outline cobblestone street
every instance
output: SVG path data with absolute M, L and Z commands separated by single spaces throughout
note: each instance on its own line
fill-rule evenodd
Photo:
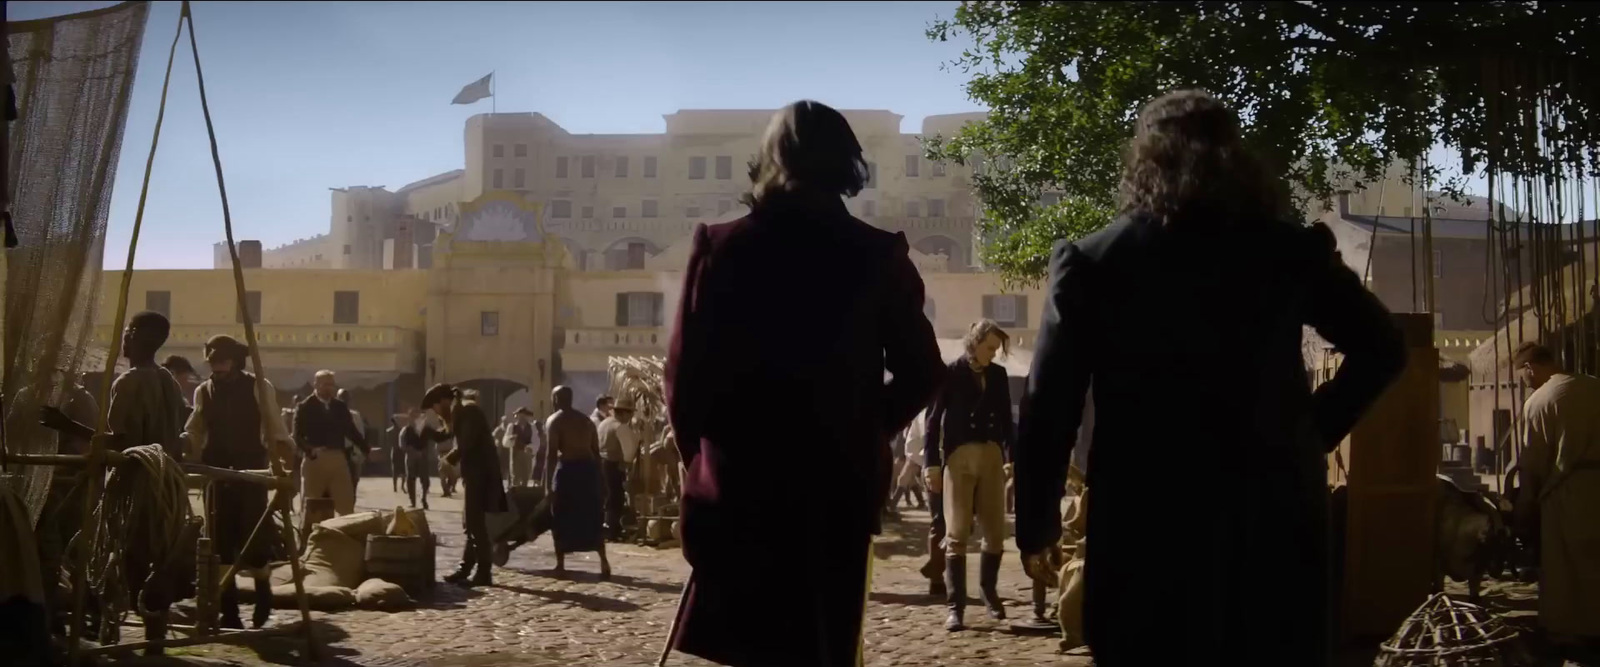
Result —
M 663 646 L 688 568 L 677 550 L 620 545 L 608 546 L 614 574 L 611 582 L 598 581 L 598 560 L 592 553 L 569 556 L 564 577 L 550 571 L 554 563 L 548 536 L 515 551 L 507 566 L 496 571 L 494 588 L 468 590 L 440 583 L 433 598 L 414 610 L 398 612 L 350 611 L 312 614 L 328 654 L 322 663 L 401 667 L 491 665 L 537 666 L 574 665 L 653 666 Z M 979 607 L 969 609 L 969 631 L 953 634 L 943 631 L 944 604 L 926 595 L 926 581 L 917 574 L 928 520 L 925 512 L 910 511 L 879 539 L 867 621 L 866 660 L 868 665 L 1048 665 L 1070 667 L 1088 664 L 1088 657 L 1060 655 L 1055 637 L 1014 635 L 1005 623 L 990 622 Z M 463 544 L 459 499 L 440 499 L 435 481 L 427 520 L 440 539 L 437 563 L 442 576 L 455 567 Z M 247 664 L 292 664 L 299 642 L 285 637 L 252 648 L 218 647 L 185 650 L 184 654 Z M 1001 574 L 1001 590 L 1014 620 L 1028 614 L 1028 580 L 1010 551 Z M 406 504 L 403 494 L 395 494 L 388 479 L 367 477 L 359 487 L 358 511 L 394 508 Z M 781 573 L 772 582 L 751 582 L 772 587 L 772 605 L 785 603 Z M 706 665 L 710 663 L 674 653 L 667 665 Z M 292 623 L 298 614 L 279 609 L 274 624 Z

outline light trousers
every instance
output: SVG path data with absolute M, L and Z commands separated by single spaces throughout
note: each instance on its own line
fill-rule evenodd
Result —
M 335 514 L 342 515 L 353 513 L 355 501 L 355 490 L 349 462 L 342 449 L 323 448 L 318 450 L 316 458 L 306 457 L 302 464 L 302 498 L 316 498 L 327 496 L 333 499 Z
M 1005 508 L 1006 484 L 1003 451 L 997 443 L 968 443 L 955 448 L 948 456 L 942 471 L 944 514 L 946 525 L 945 549 L 948 556 L 963 556 L 967 553 L 973 532 L 975 515 L 983 553 L 998 554 L 1003 552 L 1007 529 Z

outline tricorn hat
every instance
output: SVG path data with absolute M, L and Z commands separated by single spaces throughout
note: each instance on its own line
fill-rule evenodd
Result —
M 516 410 L 514 414 L 519 415 L 525 415 L 531 417 L 535 415 L 529 408 L 525 407 L 521 407 Z

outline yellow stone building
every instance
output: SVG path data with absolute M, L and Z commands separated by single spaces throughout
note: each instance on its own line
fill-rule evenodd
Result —
M 737 200 L 747 187 L 746 166 L 772 111 L 682 111 L 666 116 L 667 132 L 657 135 L 571 135 L 540 114 L 484 114 L 466 121 L 465 166 L 400 188 L 351 187 L 332 190 L 329 233 L 263 251 L 254 242 L 240 242 L 247 297 L 268 376 L 287 398 L 307 393 L 314 372 L 330 368 L 354 395 L 355 406 L 372 424 L 416 401 L 429 383 L 450 382 L 478 389 L 488 407 L 503 412 L 523 405 L 545 415 L 551 386 L 568 383 L 586 403 L 608 388 L 607 359 L 614 355 L 664 355 L 695 223 L 734 219 L 744 212 Z M 1042 303 L 1038 290 L 1005 291 L 996 276 L 974 267 L 975 206 L 966 170 L 923 160 L 918 135 L 900 133 L 901 117 L 886 111 L 845 111 L 867 150 L 874 182 L 848 205 L 863 220 L 907 235 L 928 288 L 926 311 L 949 358 L 959 354 L 959 338 L 972 321 L 988 316 L 1013 329 L 1018 348 L 1009 361 L 1015 376 L 1024 375 Z M 226 248 L 219 245 L 213 270 L 137 270 L 131 281 L 129 311 L 154 310 L 168 314 L 175 328 L 165 353 L 185 355 L 199 366 L 202 343 L 213 334 L 243 335 Z M 110 342 L 121 271 L 107 271 L 95 343 L 103 351 Z M 924 133 L 950 133 L 972 115 L 927 118 Z M 817 257 L 816 271 L 828 271 L 829 257 Z

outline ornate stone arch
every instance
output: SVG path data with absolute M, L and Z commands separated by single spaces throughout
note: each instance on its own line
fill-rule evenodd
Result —
M 964 269 L 966 262 L 965 252 L 963 245 L 951 237 L 941 234 L 929 234 L 918 239 L 912 243 L 912 247 L 923 254 L 931 255 L 942 254 L 947 257 L 947 271 L 955 272 Z

